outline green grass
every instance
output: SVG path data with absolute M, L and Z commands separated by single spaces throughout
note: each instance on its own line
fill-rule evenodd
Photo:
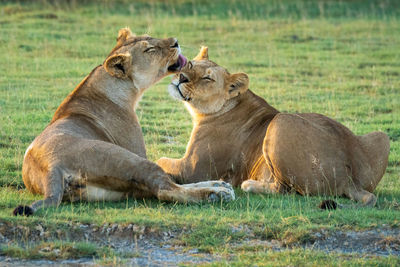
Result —
M 231 262 L 212 264 L 210 266 L 319 266 L 323 265 L 332 266 L 398 266 L 400 262 L 398 258 L 394 257 L 383 258 L 379 257 L 361 257 L 358 255 L 346 255 L 334 253 L 330 254 L 319 252 L 315 252 L 308 250 L 304 250 L 296 249 L 291 251 L 277 252 L 267 251 L 260 249 L 261 250 L 250 254 L 246 251 L 242 252 L 238 252 L 237 261 L 232 264 Z
M 42 5 L 22 1 L 18 4 L 5 1 L 0 4 L 0 126 L 0 220 L 20 224 L 34 225 L 38 223 L 67 230 L 67 221 L 99 224 L 110 223 L 134 223 L 161 229 L 189 229 L 175 242 L 228 256 L 231 250 L 230 244 L 241 241 L 249 235 L 246 231 L 232 232 L 232 228 L 245 225 L 252 229 L 255 238 L 267 239 L 274 238 L 289 244 L 310 240 L 313 232 L 322 229 L 331 231 L 351 229 L 368 229 L 385 225 L 400 227 L 400 51 L 400 7 L 398 1 L 260 1 L 193 1 L 178 0 L 170 2 L 85 1 L 85 4 L 42 1 Z M 210 58 L 231 71 L 244 71 L 250 75 L 250 88 L 279 110 L 289 112 L 318 112 L 336 119 L 358 134 L 379 130 L 387 132 L 391 140 L 391 150 L 387 172 L 376 190 L 378 201 L 376 208 L 362 208 L 345 199 L 337 199 L 350 207 L 332 212 L 317 210 L 320 197 L 302 197 L 294 195 L 267 196 L 247 195 L 237 190 L 238 198 L 233 203 L 223 204 L 180 205 L 130 199 L 116 203 L 64 203 L 60 207 L 38 212 L 35 216 L 27 218 L 11 217 L 12 209 L 18 204 L 28 204 L 40 198 L 25 191 L 21 176 L 22 160 L 26 147 L 42 131 L 65 96 L 96 66 L 101 63 L 114 45 L 118 29 L 128 25 L 137 34 L 148 33 L 156 37 L 178 37 L 185 54 L 190 58 L 196 55 L 200 45 L 208 45 Z M 165 86 L 170 82 L 167 78 L 147 91 L 140 104 L 138 112 L 145 138 L 149 159 L 155 160 L 163 156 L 180 158 L 184 153 L 192 125 L 190 117 L 181 103 L 171 100 Z M 396 265 L 396 258 L 361 258 L 297 250 L 286 252 L 252 251 L 243 250 L 232 262 L 238 265 L 258 264 L 285 265 L 325 264 L 348 265 L 371 264 Z M 16 250 L 14 256 L 25 257 Z

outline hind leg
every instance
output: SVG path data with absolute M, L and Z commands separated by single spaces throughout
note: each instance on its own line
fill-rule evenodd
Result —
M 286 185 L 303 195 L 345 195 L 357 201 L 362 201 L 366 203 L 373 203 L 372 196 L 366 196 L 362 190 L 363 188 L 357 180 L 358 174 L 355 170 L 354 155 L 351 150 L 357 145 L 357 137 L 342 125 L 324 116 L 317 114 L 279 114 L 273 119 L 268 128 L 264 142 L 264 154 L 273 177 L 281 183 Z M 348 189 L 354 187 L 353 191 Z
M 121 147 L 102 141 L 74 138 L 67 143 L 64 136 L 65 147 L 69 150 L 60 147 L 60 152 L 56 161 L 60 162 L 64 165 L 51 170 L 48 175 L 39 181 L 34 181 L 30 177 L 24 179 L 31 188 L 40 187 L 39 193 L 45 194 L 45 199 L 36 203 L 31 206 L 33 213 L 37 207 L 47 207 L 59 204 L 63 195 L 65 196 L 66 192 L 71 189 L 71 186 L 66 186 L 65 180 L 72 180 L 71 184 L 75 184 L 83 200 L 88 200 L 97 199 L 97 197 L 88 195 L 87 187 L 95 187 L 108 190 L 111 194 L 103 194 L 105 200 L 114 200 L 115 196 L 112 192 L 120 192 L 131 193 L 135 196 L 149 195 L 154 196 L 161 200 L 183 202 L 198 202 L 206 200 L 212 201 L 219 198 L 223 200 L 232 200 L 233 190 L 223 187 L 208 187 L 204 188 L 192 187 L 183 187 L 176 184 L 169 177 L 158 165 L 127 150 Z M 19 209 L 15 212 L 18 214 L 24 213 L 24 210 Z M 67 151 L 63 155 L 61 151 Z M 104 190 L 98 190 L 98 192 L 104 192 Z M 108 199 L 111 195 L 113 199 Z
M 359 137 L 354 135 L 351 131 L 339 123 L 319 114 L 278 114 L 270 124 L 264 142 L 266 148 L 264 152 L 274 177 L 293 188 L 302 195 L 335 195 L 344 196 L 367 205 L 375 205 L 376 197 L 371 193 L 381 178 L 386 167 L 389 148 L 389 142 L 387 136 L 382 133 L 374 133 Z
M 358 166 L 363 167 L 358 169 L 359 177 L 358 182 L 362 187 L 365 190 L 369 192 L 373 192 L 383 176 L 387 167 L 390 148 L 390 142 L 389 138 L 385 133 L 381 132 L 372 132 L 362 136 L 356 136 L 360 141 L 360 147 L 362 148 L 355 151 L 357 153 L 356 157 L 359 161 Z
M 232 200 L 234 195 L 233 190 L 223 186 L 213 187 L 180 186 L 174 183 L 169 176 L 158 165 L 131 152 L 112 144 L 99 141 L 91 141 L 95 143 L 86 140 L 85 143 L 79 146 L 81 148 L 79 154 L 85 157 L 78 161 L 83 164 L 81 169 L 86 168 L 87 183 L 98 185 L 106 185 L 106 188 L 117 191 L 126 191 L 130 190 L 135 195 L 145 192 L 164 201 L 189 202 L 211 201 L 217 198 L 225 200 Z

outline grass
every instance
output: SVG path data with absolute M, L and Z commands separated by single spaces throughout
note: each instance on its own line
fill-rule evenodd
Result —
M 68 231 L 67 222 L 102 224 L 111 223 L 147 225 L 161 230 L 187 229 L 175 242 L 226 256 L 226 264 L 247 265 L 251 264 L 266 265 L 324 265 L 330 262 L 335 265 L 397 265 L 398 258 L 365 257 L 358 259 L 352 256 L 299 250 L 279 252 L 245 249 L 232 259 L 232 244 L 247 238 L 278 239 L 289 245 L 311 240 L 314 232 L 323 229 L 330 231 L 352 229 L 359 230 L 385 226 L 400 227 L 400 53 L 400 7 L 396 1 L 262 1 L 195 1 L 177 0 L 172 2 L 158 1 L 116 1 L 84 1 L 84 3 L 55 1 L 36 4 L 26 1 L 0 3 L 0 118 L 0 220 L 17 225 L 43 225 Z M 332 212 L 317 210 L 320 197 L 301 197 L 296 195 L 264 196 L 245 194 L 237 190 L 238 200 L 227 204 L 182 205 L 161 203 L 155 200 L 128 200 L 115 203 L 110 202 L 63 204 L 59 207 L 41 211 L 29 218 L 11 217 L 12 209 L 18 204 L 28 204 L 42 197 L 30 194 L 24 187 L 21 175 L 22 161 L 25 150 L 34 138 L 42 131 L 65 96 L 96 66 L 102 62 L 115 43 L 118 29 L 127 25 L 138 34 L 147 33 L 156 37 L 177 36 L 188 58 L 195 56 L 201 44 L 209 46 L 210 58 L 231 71 L 244 71 L 250 75 L 250 88 L 279 110 L 289 112 L 318 112 L 334 118 L 359 135 L 378 130 L 384 131 L 390 136 L 391 150 L 387 172 L 376 190 L 378 201 L 376 208 L 362 208 L 345 199 L 337 199 L 349 207 Z M 189 115 L 181 103 L 171 100 L 166 91 L 167 78 L 147 91 L 140 104 L 138 112 L 145 138 L 149 159 L 155 160 L 163 156 L 178 157 L 183 155 L 192 125 Z M 37 255 L 30 250 L 22 254 L 15 243 L 7 247 L 12 256 Z
M 216 266 L 253 266 L 255 262 L 259 266 L 322 266 L 320 264 L 332 266 L 395 266 L 399 264 L 399 259 L 394 257 L 383 258 L 377 257 L 361 257 L 358 255 L 343 255 L 335 253 L 329 254 L 318 252 L 317 253 L 312 251 L 296 249 L 291 251 L 278 252 L 265 251 L 261 250 L 251 254 L 246 252 L 238 253 L 238 261 L 232 264 L 231 262 L 213 264 Z

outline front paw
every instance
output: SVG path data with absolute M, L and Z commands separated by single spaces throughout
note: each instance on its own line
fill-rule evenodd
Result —
M 233 190 L 233 189 L 232 185 L 224 181 L 218 180 L 214 180 L 210 181 L 206 181 L 194 183 L 189 184 L 185 184 L 181 185 L 184 187 L 191 188 L 199 188 L 216 187 L 223 187 L 228 189 L 229 190 Z
M 212 186 L 215 187 L 223 187 L 233 191 L 233 188 L 231 184 L 224 181 L 212 181 Z
M 30 217 L 28 216 L 33 215 L 34 211 L 30 206 L 26 206 L 20 205 L 14 209 L 13 214 L 15 216 L 22 215 L 20 216 L 25 216 Z
M 208 196 L 208 202 L 218 202 L 222 201 L 225 202 L 229 202 L 235 200 L 235 194 L 233 189 L 231 188 L 233 187 L 228 188 L 224 187 L 215 187 L 211 189 L 211 193 Z

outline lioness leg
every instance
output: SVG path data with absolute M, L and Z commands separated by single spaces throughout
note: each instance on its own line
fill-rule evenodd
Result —
M 109 143 L 98 141 L 86 141 L 76 149 L 80 149 L 79 155 L 85 155 L 82 159 L 80 169 L 86 169 L 86 174 L 88 183 L 97 184 L 105 184 L 104 180 L 110 180 L 106 188 L 121 191 L 129 187 L 134 189 L 133 195 L 139 191 L 149 192 L 160 200 L 184 202 L 198 202 L 206 200 L 215 199 L 215 196 L 225 199 L 230 199 L 225 195 L 231 195 L 231 191 L 224 187 L 209 187 L 205 188 L 187 187 L 183 187 L 174 183 L 170 178 L 158 165 L 127 150 Z M 99 167 L 99 162 L 104 162 Z
M 360 177 L 366 177 L 371 175 L 369 165 L 366 161 L 365 154 L 357 150 L 360 146 L 356 136 L 342 125 L 324 116 L 317 114 L 279 114 L 273 119 L 268 128 L 264 143 L 264 154 L 275 179 L 291 187 L 301 194 L 306 195 L 343 195 L 366 204 L 373 204 L 375 196 L 365 190 L 360 182 Z
M 358 173 L 358 181 L 361 185 L 363 189 L 369 192 L 373 192 L 383 176 L 387 167 L 390 148 L 390 141 L 388 135 L 382 132 L 372 132 L 365 135 L 357 136 L 360 141 L 363 154 L 365 154 L 365 159 L 369 164 L 369 168 L 360 169 Z
M 161 200 L 184 202 L 198 202 L 206 200 L 214 201 L 217 197 L 226 200 L 231 200 L 232 191 L 224 187 L 203 188 L 189 187 L 183 187 L 176 184 L 169 177 L 158 165 L 123 148 L 107 142 L 70 137 L 69 143 L 64 136 L 64 143 L 70 147 L 69 151 L 74 151 L 74 154 L 62 154 L 57 160 L 61 164 L 64 162 L 72 162 L 73 165 L 65 165 L 54 167 L 50 171 L 41 184 L 48 188 L 45 190 L 39 190 L 39 192 L 44 192 L 46 199 L 33 204 L 31 212 L 34 212 L 37 207 L 42 206 L 46 207 L 60 204 L 60 195 L 68 199 L 70 190 L 69 184 L 73 184 L 77 185 L 81 199 L 86 200 L 91 200 L 96 198 L 89 196 L 88 187 L 97 187 L 106 189 L 110 191 L 125 192 L 131 192 L 134 196 L 137 195 L 149 194 L 156 197 Z M 16 211 L 17 214 L 23 214 L 25 209 L 21 211 Z M 73 192 L 72 197 L 77 196 Z
M 61 172 L 58 168 L 54 168 L 51 172 L 48 173 L 44 180 L 43 188 L 44 190 L 44 199 L 36 201 L 29 206 L 25 206 L 21 205 L 14 209 L 13 214 L 16 215 L 24 215 L 28 216 L 33 214 L 36 210 L 40 208 L 44 208 L 53 206 L 57 206 L 61 203 L 63 196 L 63 181 Z

